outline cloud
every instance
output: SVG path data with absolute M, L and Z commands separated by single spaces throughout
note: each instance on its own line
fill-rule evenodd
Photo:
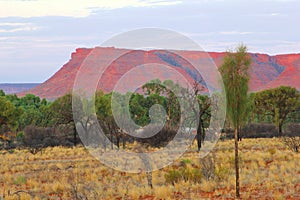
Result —
M 29 23 L 19 23 L 3 22 L 5 23 L 0 23 L 0 33 L 13 33 L 23 31 L 34 31 L 39 29 L 40 27 L 33 25 L 35 24 Z
M 265 52 L 273 55 L 280 54 L 281 54 L 300 53 L 299 48 L 300 50 L 300 42 L 298 41 L 293 41 L 279 40 L 276 40 L 272 41 L 268 41 L 265 45 L 264 44 L 262 40 L 258 45 L 257 43 L 256 46 L 257 46 L 261 45 L 262 47 L 261 47 L 260 51 Z
M 258 53 L 265 53 L 271 55 L 285 54 L 296 53 L 300 53 L 299 51 L 300 47 L 300 42 L 296 41 L 276 40 L 268 40 L 270 41 L 262 40 L 249 40 L 244 44 L 248 47 L 249 51 L 249 52 Z M 223 52 L 226 50 L 231 50 L 235 48 L 238 43 L 237 41 L 230 41 L 226 42 L 219 40 L 217 41 L 206 41 L 201 43 L 201 45 L 205 51 L 212 51 Z
M 267 18 L 276 17 L 282 17 L 287 16 L 287 14 L 276 12 L 270 12 L 266 13 L 260 13 L 250 14 L 247 16 L 256 17 L 269 17 Z
M 80 0 L 76 1 L 70 0 L 53 0 L 49 1 L 41 0 L 31 0 L 27 1 L 17 0 L 5 0 L 0 2 L 0 17 L 22 17 L 27 18 L 31 17 L 52 16 L 80 17 L 86 17 L 92 14 L 94 10 L 102 9 L 107 10 L 111 10 L 120 8 L 131 7 L 146 7 L 165 6 L 178 4 L 182 3 L 181 1 L 157 0 L 146 1 L 142 0 L 126 0 L 128 1 L 120 0 L 115 0 L 111 1 L 107 0 Z
M 34 49 L 41 48 L 39 49 L 45 52 L 50 48 L 55 49 L 63 48 L 67 48 L 71 50 L 71 51 L 78 47 L 85 47 L 88 45 L 83 41 L 87 41 L 87 37 L 81 36 L 83 37 L 43 37 L 23 36 L 9 36 L 5 37 L 0 37 L 0 55 L 4 53 L 7 50 L 11 50 L 12 52 L 17 51 L 24 48 L 29 49 Z M 21 53 L 26 55 L 26 52 Z M 32 54 L 32 52 L 29 53 Z
M 270 15 L 273 16 L 277 16 L 281 14 L 279 13 L 271 13 Z
M 230 42 L 214 41 L 206 41 L 201 43 L 201 47 L 206 51 L 211 52 L 223 52 L 227 50 L 233 49 L 236 45 L 236 42 Z
M 247 32 L 233 31 L 222 31 L 220 32 L 219 33 L 219 34 L 224 35 L 246 35 L 254 33 L 252 32 Z
M 273 1 L 271 2 L 275 2 L 288 3 L 297 1 L 299 0 L 265 0 L 268 2 Z

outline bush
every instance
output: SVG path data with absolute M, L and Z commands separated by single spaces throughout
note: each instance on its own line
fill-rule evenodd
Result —
M 180 171 L 176 170 L 170 170 L 172 171 L 168 171 L 165 175 L 165 179 L 166 183 L 172 184 L 173 185 L 181 180 L 182 180 L 182 176 Z
M 210 180 L 215 178 L 216 172 L 216 167 L 215 160 L 214 156 L 208 155 L 205 157 L 200 159 L 201 168 L 201 172 L 203 176 L 206 180 Z
M 277 128 L 274 124 L 260 123 L 251 123 L 249 124 L 248 124 L 242 128 L 240 134 L 242 138 L 269 138 L 278 137 L 278 132 Z M 287 131 L 285 133 L 286 136 L 297 136 L 299 137 L 300 124 L 291 124 L 287 127 Z M 230 139 L 234 138 L 234 133 L 232 129 L 228 128 L 227 129 L 223 129 L 222 132 L 221 139 L 227 138 Z
M 288 128 L 287 126 L 287 131 L 286 136 L 281 138 L 281 141 L 291 150 L 295 152 L 299 152 L 300 148 L 300 124 L 292 123 L 293 124 L 289 124 Z
M 165 126 L 165 127 L 156 134 L 151 137 L 147 138 L 136 138 L 137 141 L 143 144 L 145 144 L 154 147 L 161 147 L 166 146 L 169 142 L 173 140 L 177 133 L 177 130 L 170 128 L 169 128 Z M 141 134 L 150 135 L 149 132 L 152 133 L 159 129 L 156 125 L 152 125 L 142 131 Z
M 222 181 L 220 180 L 226 180 L 228 177 L 231 171 L 230 170 L 230 169 L 221 165 L 217 167 L 215 171 L 215 176 L 218 180 Z
M 58 146 L 60 145 L 65 146 L 72 146 L 73 142 L 73 137 L 71 137 L 67 134 L 63 134 L 58 130 L 60 129 L 51 128 L 47 127 L 49 128 L 31 126 L 27 126 L 24 130 L 24 144 L 26 147 L 33 148 L 40 148 Z
M 276 152 L 276 149 L 274 148 L 269 148 L 268 151 L 270 154 L 271 155 L 273 156 Z
M 174 185 L 176 183 L 180 181 L 191 182 L 196 183 L 200 183 L 203 178 L 207 180 L 213 180 L 217 178 L 218 180 L 222 180 L 227 178 L 230 171 L 229 169 L 221 166 L 216 166 L 215 158 L 214 155 L 209 155 L 205 157 L 200 159 L 201 168 L 192 168 L 191 165 L 191 161 L 187 159 L 182 161 L 180 161 L 184 164 L 177 170 L 172 170 L 165 174 L 165 179 L 167 183 L 170 183 Z
M 19 176 L 15 178 L 14 183 L 16 185 L 22 185 L 26 184 L 26 178 L 23 176 Z
M 27 126 L 24 130 L 24 139 L 23 141 L 25 146 L 29 148 L 31 153 L 35 154 L 40 151 L 43 149 L 41 148 L 49 147 L 60 146 L 58 145 L 68 146 L 69 143 L 67 139 L 56 132 L 54 128 L 47 128 L 31 126 Z
M 282 137 L 281 139 L 284 144 L 292 151 L 297 152 L 299 152 L 300 146 L 300 137 L 292 136 L 288 137 Z
M 185 164 L 191 164 L 193 162 L 189 159 L 183 159 L 181 162 Z
M 24 139 L 24 143 L 26 146 L 33 147 L 46 146 L 48 145 L 44 144 L 44 140 L 51 137 L 53 130 L 50 128 L 44 128 L 32 126 L 28 126 L 24 129 L 25 135 Z
M 241 136 L 244 138 L 268 138 L 277 137 L 278 135 L 276 126 L 272 124 L 260 123 L 251 123 L 242 128 L 241 132 Z
M 287 133 L 284 135 L 289 136 L 300 137 L 300 124 L 296 123 L 292 123 L 288 125 L 287 128 Z
M 172 170 L 166 173 L 165 176 L 166 183 L 172 184 L 173 185 L 181 181 L 197 183 L 200 183 L 202 176 L 201 172 L 199 169 L 191 168 L 184 168 L 186 167 L 176 170 Z
M 18 141 L 23 141 L 24 140 L 24 136 L 25 136 L 23 131 L 19 132 L 18 131 L 16 138 Z

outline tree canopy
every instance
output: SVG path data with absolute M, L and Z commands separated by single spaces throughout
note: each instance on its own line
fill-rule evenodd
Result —
M 288 116 L 298 110 L 300 106 L 300 95 L 298 91 L 294 88 L 286 86 L 281 86 L 276 88 L 262 91 L 255 94 L 255 98 L 254 102 L 255 106 L 255 112 L 259 114 L 267 116 L 271 116 L 272 121 L 278 128 L 278 135 L 281 136 L 283 131 L 282 128 L 284 124 L 288 118 Z
M 3 126 L 7 126 L 7 128 L 11 129 L 15 129 L 18 124 L 18 119 L 22 113 L 24 111 L 20 108 L 17 108 L 8 100 L 4 97 L 2 96 L 0 96 L 0 127 L 2 130 Z

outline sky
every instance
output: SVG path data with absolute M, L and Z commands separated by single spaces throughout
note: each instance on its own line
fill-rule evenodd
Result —
M 10 0 L 0 0 L 0 83 L 41 83 L 49 78 L 69 60 L 72 52 L 81 47 L 90 48 L 97 46 L 117 34 L 135 29 L 152 27 L 172 30 L 185 35 L 195 41 L 206 51 L 225 51 L 233 48 L 240 43 L 247 45 L 250 52 L 271 54 L 269 55 L 292 53 L 300 53 L 300 28 L 299 24 L 300 14 L 300 0 L 177 0 L 127 0 Z

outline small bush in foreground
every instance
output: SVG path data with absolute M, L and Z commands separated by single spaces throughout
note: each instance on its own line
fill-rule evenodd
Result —
M 300 137 L 291 136 L 289 137 L 284 137 L 281 139 L 284 144 L 292 151 L 297 152 L 299 152 L 300 146 Z
M 287 136 L 282 138 L 281 139 L 284 144 L 291 150 L 295 152 L 299 152 L 300 148 L 300 124 L 293 123 L 289 125 L 288 128 Z
M 187 168 L 181 168 L 178 170 L 172 170 L 166 173 L 165 176 L 166 183 L 168 183 L 173 185 L 181 181 L 197 183 L 200 183 L 202 176 L 201 172 L 199 169 Z

